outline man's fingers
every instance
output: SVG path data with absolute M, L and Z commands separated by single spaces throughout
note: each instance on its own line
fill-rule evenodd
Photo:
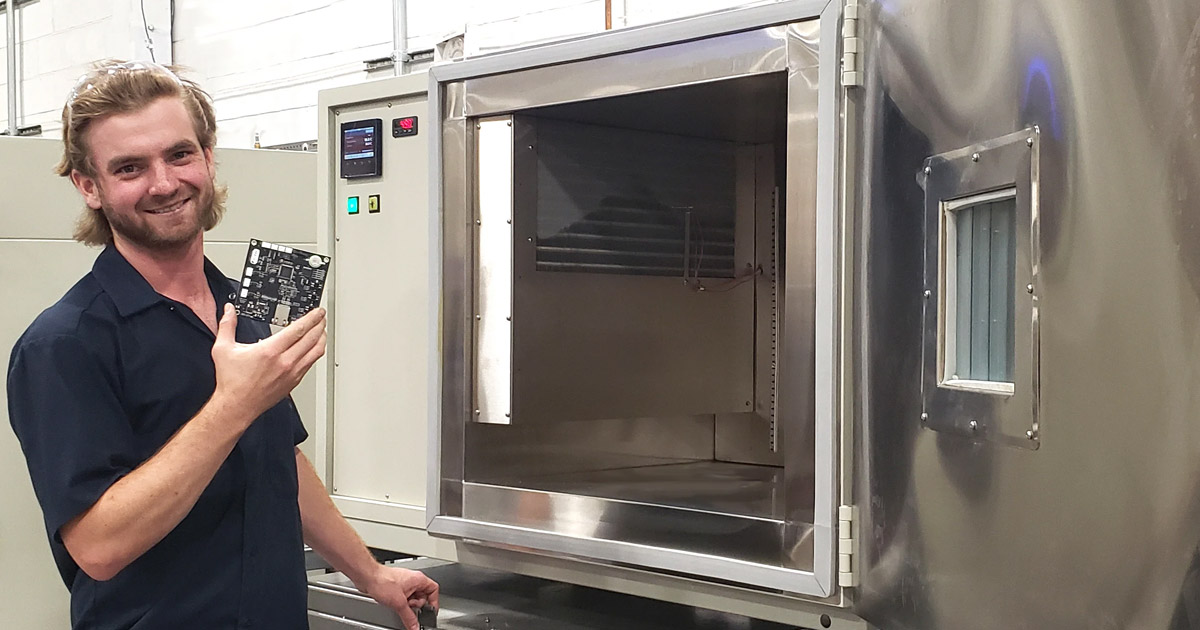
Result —
M 416 614 L 407 605 L 402 604 L 397 611 L 396 611 L 408 630 L 420 630 L 418 620 Z
M 237 315 L 233 304 L 227 303 L 224 308 L 221 319 L 218 323 L 217 340 L 228 343 L 234 342 L 236 338 Z
M 325 309 L 317 308 L 298 319 L 260 343 L 265 343 L 281 352 L 294 345 L 304 338 L 305 334 L 325 321 Z
M 437 582 L 426 576 L 427 584 L 426 583 L 425 594 L 426 594 L 428 603 L 434 608 L 439 610 L 439 595 L 440 587 Z
M 307 371 L 319 359 L 325 354 L 326 348 L 326 342 L 327 336 L 326 331 L 322 330 L 318 340 L 308 351 L 303 357 L 298 365 L 303 371 Z
M 281 358 L 287 365 L 295 365 L 306 370 L 312 363 L 304 364 L 303 360 L 315 347 L 323 346 L 323 341 L 326 334 L 326 329 L 323 321 L 308 330 L 299 340 L 281 353 Z

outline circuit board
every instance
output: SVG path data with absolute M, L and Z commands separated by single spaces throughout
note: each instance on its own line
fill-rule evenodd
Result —
M 316 308 L 320 302 L 331 257 L 259 240 L 251 240 L 235 304 L 239 315 L 278 326 L 284 326 Z

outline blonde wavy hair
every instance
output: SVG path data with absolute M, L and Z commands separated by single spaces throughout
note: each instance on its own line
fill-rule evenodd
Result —
M 179 98 L 188 112 L 201 148 L 210 150 L 216 147 L 216 120 L 211 98 L 194 82 L 180 76 L 176 67 L 168 67 L 149 62 L 129 62 L 117 59 L 109 59 L 93 63 L 91 69 L 76 82 L 62 111 L 63 156 L 55 170 L 60 176 L 69 177 L 74 170 L 92 178 L 97 174 L 87 142 L 87 131 L 93 122 L 111 115 L 135 112 L 162 98 Z M 102 209 L 94 210 L 85 206 L 76 224 L 73 236 L 77 241 L 89 245 L 107 245 L 113 242 L 112 229 Z M 215 184 L 211 212 L 203 213 L 202 226 L 206 232 L 216 226 L 224 214 L 227 188 Z

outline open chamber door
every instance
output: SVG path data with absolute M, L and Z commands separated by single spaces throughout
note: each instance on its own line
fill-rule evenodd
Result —
M 441 399 L 434 426 L 428 530 L 435 534 L 822 598 L 836 592 L 837 423 L 836 302 L 839 5 L 825 2 L 788 2 L 591 37 L 435 67 L 441 246 Z

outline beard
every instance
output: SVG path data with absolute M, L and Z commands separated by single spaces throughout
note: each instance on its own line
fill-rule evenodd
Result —
M 188 245 L 199 235 L 218 222 L 219 212 L 215 199 L 213 184 L 210 182 L 207 186 L 192 193 L 190 203 L 196 208 L 185 221 L 165 229 L 158 227 L 152 222 L 143 220 L 138 216 L 131 217 L 111 210 L 109 204 L 103 202 L 102 210 L 113 232 L 132 244 L 149 251 L 166 252 Z

